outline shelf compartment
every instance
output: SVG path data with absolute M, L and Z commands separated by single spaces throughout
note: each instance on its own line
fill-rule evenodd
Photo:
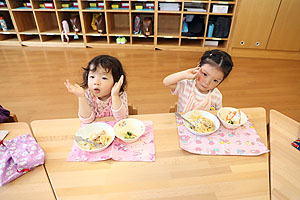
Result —
M 30 8 L 24 5 L 25 3 L 28 4 L 31 2 L 28 0 L 9 0 L 9 2 L 11 9 L 25 10 L 32 9 L 32 7 Z
M 152 28 L 153 32 L 152 37 L 154 34 L 154 26 L 155 28 L 154 22 L 155 22 L 154 18 L 154 14 L 150 13 L 136 13 L 132 14 L 132 34 L 136 35 L 135 32 L 134 28 L 135 30 L 134 24 L 135 26 L 135 19 L 137 15 L 140 17 L 141 27 L 142 25 L 142 23 L 145 18 L 151 18 L 152 20 Z
M 40 38 L 38 34 L 20 34 L 21 43 L 22 45 L 31 46 L 42 46 L 42 44 L 40 40 Z
M 53 1 L 54 0 L 32 0 L 32 5 L 33 9 L 46 10 L 53 10 L 55 9 L 55 5 Z
M 125 36 L 126 40 L 127 40 L 125 44 L 117 44 L 117 42 L 116 41 L 119 36 L 109 36 L 109 44 L 114 44 L 122 46 L 126 46 L 130 45 L 130 37 L 129 36 Z M 120 37 L 122 37 L 121 34 Z
M 152 37 L 146 37 L 142 35 L 138 35 L 140 36 L 132 36 L 132 45 L 136 45 L 149 46 L 153 46 L 154 44 L 154 39 L 153 35 Z
M 179 46 L 179 39 L 177 38 L 161 37 L 158 37 L 157 40 L 157 45 L 160 46 L 160 45 L 165 46 Z
M 202 47 L 203 45 L 203 39 L 199 39 L 196 37 L 191 37 L 189 38 L 181 38 L 181 46 L 184 47 Z
M 152 1 L 131 1 L 131 12 L 154 12 L 155 7 L 155 3 L 154 1 L 150 2 Z
M 159 1 L 158 4 L 158 10 L 164 12 L 180 12 L 182 7 L 182 2 L 178 1 L 171 1 L 173 2 L 167 1 Z
M 93 14 L 95 13 L 99 14 L 100 13 L 103 15 L 104 15 L 104 23 L 105 21 L 105 14 L 104 12 L 83 12 L 83 21 L 85 29 L 85 33 L 88 34 L 100 34 L 97 30 L 93 30 L 92 26 L 91 25 L 92 20 L 93 18 Z M 100 35 L 104 35 L 106 34 L 102 34 Z
M 8 10 L 6 11 L 0 11 L 0 16 L 4 16 L 3 17 L 6 22 L 7 28 L 8 30 L 7 31 L 3 31 L 3 29 L 2 29 L 0 24 L 0 32 L 15 32 L 13 22 L 12 22 L 10 14 Z
M 229 2 L 215 2 L 217 3 L 212 3 L 210 9 L 210 14 L 223 15 L 231 15 L 233 14 L 235 5 L 233 4 L 229 4 Z
M 99 11 L 104 10 L 104 2 L 102 1 L 82 1 L 81 3 L 83 11 L 88 11 L 88 12 L 90 11 L 95 12 Z
M 198 15 L 192 14 L 184 14 L 183 17 L 185 20 L 187 24 L 188 28 L 188 32 L 181 32 L 181 35 L 187 37 L 203 37 L 204 35 L 205 29 L 206 15 L 202 15 L 196 14 Z
M 157 36 L 179 36 L 180 32 L 180 21 L 181 15 L 179 14 L 158 14 L 158 19 L 157 32 Z
M 62 46 L 61 36 L 59 35 L 41 35 L 41 40 L 43 44 L 43 46 L 52 46 L 54 47 L 58 46 Z
M 32 12 L 30 11 L 13 11 L 14 18 L 16 23 L 17 28 L 18 26 L 18 31 L 21 33 L 30 33 L 35 34 L 33 33 L 38 33 L 38 32 L 35 20 Z
M 230 29 L 232 21 L 232 17 L 230 16 L 217 16 L 213 15 L 215 16 L 209 16 L 209 20 L 208 20 L 206 37 L 223 38 L 228 38 L 230 33 Z M 227 27 L 227 34 L 225 34 L 224 30 L 226 29 L 222 28 L 221 29 L 220 31 L 220 27 L 217 26 L 217 24 L 221 24 L 225 25 L 224 20 L 227 21 L 228 22 Z M 209 26 L 210 24 L 214 24 L 214 29 L 213 27 L 212 35 L 209 35 L 210 31 L 209 30 Z M 217 22 L 218 18 L 222 18 L 223 20 L 221 22 L 223 23 L 219 23 Z
M 192 2 L 184 2 L 184 12 L 187 13 L 195 13 L 199 14 L 199 12 L 204 14 L 208 12 L 208 2 L 204 3 L 200 1 L 199 2 L 195 1 L 190 1 Z
M 100 35 L 96 36 L 97 35 L 93 36 L 86 36 L 87 46 L 94 47 L 92 46 L 107 45 L 108 42 L 107 37 L 108 36 L 98 36 Z
M 228 40 L 214 39 L 206 39 L 204 43 L 204 47 L 212 47 L 217 48 L 215 47 L 220 48 L 226 48 L 227 46 Z
M 67 21 L 69 25 L 70 33 L 74 33 L 74 31 L 71 24 L 70 19 L 71 18 L 75 16 L 78 16 L 80 20 L 80 26 L 81 30 L 77 33 L 80 34 L 82 33 L 81 21 L 80 17 L 79 12 L 74 11 L 72 12 L 58 12 L 58 18 L 60 25 L 61 29 L 62 28 L 62 24 L 61 24 L 63 20 L 67 20 Z
M 10 34 L 2 33 L 4 34 L 0 34 L 0 45 L 12 45 L 17 46 L 15 45 L 19 46 L 20 44 L 18 40 L 17 34 Z
M 45 12 L 35 12 L 35 14 L 37 22 L 40 32 L 41 33 L 49 32 L 52 33 L 60 33 L 56 16 L 56 13 L 52 11 L 49 11 Z
M 130 4 L 129 1 L 111 1 L 107 0 L 106 3 L 106 9 L 107 11 L 120 12 L 129 12 L 130 8 Z
M 79 10 L 78 7 L 78 2 L 75 0 L 65 0 L 67 1 L 61 0 L 63 1 L 56 0 L 56 5 L 58 10 L 59 9 L 63 11 L 74 11 Z
M 107 32 L 107 34 L 118 35 L 129 36 L 130 34 L 130 28 L 129 13 L 107 13 L 107 23 L 109 24 Z

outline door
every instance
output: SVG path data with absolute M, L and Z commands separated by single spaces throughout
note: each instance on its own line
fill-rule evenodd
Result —
M 240 0 L 238 4 L 236 19 L 232 41 L 232 47 L 244 48 L 266 49 L 267 43 L 273 26 L 280 3 L 281 0 Z

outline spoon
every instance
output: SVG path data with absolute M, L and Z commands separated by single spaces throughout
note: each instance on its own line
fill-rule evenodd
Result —
M 182 115 L 177 112 L 175 112 L 175 115 L 180 118 L 187 122 L 191 127 L 191 129 L 195 130 L 195 125 L 194 125 L 189 121 L 182 116 Z

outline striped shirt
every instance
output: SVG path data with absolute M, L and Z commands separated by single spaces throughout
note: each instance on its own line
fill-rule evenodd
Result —
M 187 80 L 187 79 L 181 81 L 177 83 L 175 90 L 171 90 L 172 95 L 178 95 L 177 111 L 179 112 L 183 112 L 183 111 L 186 106 L 188 102 L 189 96 L 190 96 L 192 92 L 194 92 L 196 101 L 200 102 L 206 100 L 206 96 L 209 94 L 203 94 L 197 90 L 197 88 L 192 86 L 196 83 L 195 82 L 194 80 Z M 216 88 L 214 88 L 214 89 L 210 91 L 211 95 L 211 101 L 210 110 L 217 110 L 221 108 L 222 106 L 222 95 L 220 91 Z

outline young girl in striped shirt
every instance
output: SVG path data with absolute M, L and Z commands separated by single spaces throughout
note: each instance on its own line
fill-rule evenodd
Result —
M 80 119 L 83 123 L 89 123 L 95 120 L 95 118 L 108 117 L 113 116 L 117 120 L 125 119 L 128 115 L 128 106 L 127 95 L 125 91 L 126 82 L 126 78 L 125 73 L 120 62 L 117 58 L 107 55 L 100 55 L 92 59 L 84 70 L 83 75 L 83 82 L 81 86 L 77 84 L 71 84 L 68 80 L 64 83 L 69 92 L 74 94 L 78 97 L 79 103 L 79 110 L 78 114 Z
M 168 76 L 163 80 L 164 85 L 170 88 L 173 95 L 178 95 L 177 112 L 187 112 L 193 110 L 219 110 L 222 106 L 222 95 L 220 91 L 216 88 L 229 74 L 232 70 L 233 64 L 231 57 L 228 53 L 220 50 L 212 50 L 210 51 L 206 51 L 201 58 L 196 67 L 175 73 Z

